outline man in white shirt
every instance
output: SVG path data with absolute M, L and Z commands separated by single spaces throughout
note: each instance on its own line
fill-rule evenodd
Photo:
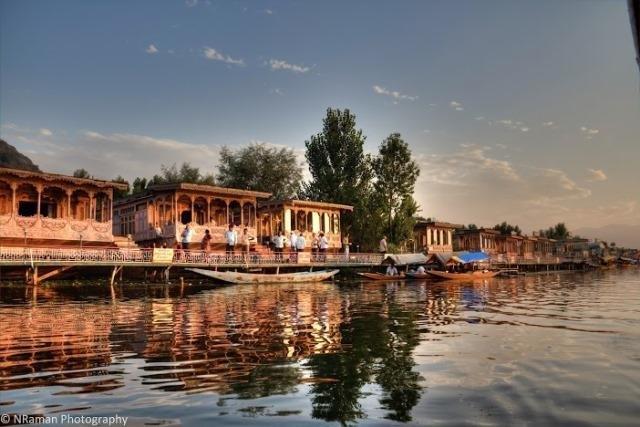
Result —
M 386 241 L 387 237 L 385 236 L 383 236 L 379 243 L 379 252 L 384 255 L 385 254 L 386 254 L 388 249 L 387 240 Z
M 303 234 L 301 233 L 300 233 L 297 239 L 296 244 L 296 248 L 298 252 L 303 252 L 305 248 L 306 244 L 306 240 Z
M 387 268 L 386 273 L 387 276 L 396 276 L 398 275 L 398 271 L 394 264 L 390 264 Z
M 230 225 L 229 223 L 229 228 L 225 233 L 226 248 L 226 252 L 232 254 L 234 253 L 235 245 L 236 245 L 238 240 L 237 236 L 237 232 L 234 229 L 234 225 L 232 222 Z
M 190 248 L 190 243 L 193 235 L 193 231 L 189 225 L 187 225 L 181 235 L 182 250 L 189 250 Z
M 290 237 L 289 244 L 291 253 L 292 252 L 296 252 L 297 248 L 297 238 L 298 238 L 296 230 L 292 230 Z
M 280 232 L 275 236 L 274 240 L 274 244 L 276 256 L 277 261 L 282 259 L 282 254 L 284 247 L 284 236 L 282 232 Z
M 418 267 L 416 271 L 417 274 L 425 274 L 426 272 L 426 271 L 425 267 L 421 265 L 421 266 Z
M 326 254 L 329 246 L 329 242 L 327 238 L 322 231 L 321 233 L 320 231 L 319 238 L 319 245 L 320 257 L 321 261 L 325 261 L 326 259 Z

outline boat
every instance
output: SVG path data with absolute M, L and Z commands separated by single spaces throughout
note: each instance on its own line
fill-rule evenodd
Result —
M 495 277 L 500 274 L 500 271 L 477 271 L 466 273 L 452 273 L 443 271 L 429 270 L 426 273 L 434 278 L 445 280 L 480 280 L 487 279 Z
M 419 279 L 417 280 L 428 279 L 432 277 L 427 273 L 408 272 L 407 271 L 406 276 L 408 279 Z
M 388 275 L 379 273 L 357 273 L 361 276 L 372 280 L 383 281 L 393 281 L 404 280 L 405 276 L 401 275 L 393 276 Z
M 214 279 L 229 283 L 238 284 L 251 284 L 274 283 L 292 283 L 315 282 L 322 281 L 331 278 L 340 272 L 338 270 L 326 270 L 311 272 L 300 272 L 294 273 L 272 274 L 245 273 L 230 271 L 216 271 L 197 268 L 187 268 L 186 270 Z

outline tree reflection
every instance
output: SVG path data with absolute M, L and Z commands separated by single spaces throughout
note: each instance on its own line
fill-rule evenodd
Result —
M 312 417 L 329 421 L 336 421 L 344 425 L 351 424 L 366 416 L 359 401 L 366 395 L 362 388 L 367 384 L 376 382 L 384 392 L 379 404 L 388 412 L 384 418 L 402 422 L 411 421 L 411 411 L 421 396 L 420 375 L 413 371 L 415 364 L 412 357 L 412 352 L 420 341 L 415 322 L 416 313 L 406 311 L 393 304 L 378 304 L 374 307 L 367 307 L 362 316 L 355 318 L 349 323 L 344 323 L 341 327 L 342 341 L 345 352 L 311 356 L 307 366 L 312 370 L 314 378 L 319 381 L 312 386 Z

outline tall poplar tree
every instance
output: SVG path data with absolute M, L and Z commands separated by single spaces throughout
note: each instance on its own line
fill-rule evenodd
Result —
M 361 130 L 356 128 L 356 116 L 348 109 L 341 110 L 329 108 L 323 121 L 323 130 L 305 142 L 307 160 L 312 180 L 305 187 L 305 194 L 310 199 L 345 204 L 354 206 L 354 212 L 343 215 L 343 227 L 350 235 L 353 242 L 361 246 L 361 249 L 370 248 L 378 237 L 375 229 L 379 222 L 375 220 L 375 212 L 372 208 L 371 199 L 372 185 L 371 187 L 372 173 L 370 156 L 364 153 L 364 144 L 366 139 Z
M 410 238 L 413 226 L 413 217 L 417 213 L 418 207 L 413 198 L 413 194 L 416 182 L 420 172 L 419 167 L 413 159 L 408 145 L 401 137 L 400 133 L 393 133 L 383 141 L 379 149 L 379 154 L 373 161 L 373 169 L 375 177 L 374 187 L 376 196 L 380 202 L 386 230 L 390 241 L 395 244 L 399 244 L 403 240 Z

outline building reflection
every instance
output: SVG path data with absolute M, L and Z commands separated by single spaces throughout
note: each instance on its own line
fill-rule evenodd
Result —
M 302 384 L 309 384 L 313 417 L 347 424 L 365 417 L 361 403 L 372 387 L 380 389 L 379 403 L 387 419 L 402 422 L 410 421 L 412 409 L 420 399 L 424 380 L 415 370 L 414 351 L 431 328 L 454 321 L 456 308 L 464 297 L 460 290 L 437 286 L 372 283 L 346 290 L 330 284 L 229 287 L 180 297 L 176 293 L 162 288 L 131 299 L 126 298 L 71 301 L 64 295 L 55 295 L 22 304 L 0 304 L 0 390 L 54 386 L 63 386 L 62 393 L 86 393 L 126 387 L 130 379 L 141 379 L 142 387 L 169 392 L 213 392 L 235 398 L 252 398 L 297 392 Z

